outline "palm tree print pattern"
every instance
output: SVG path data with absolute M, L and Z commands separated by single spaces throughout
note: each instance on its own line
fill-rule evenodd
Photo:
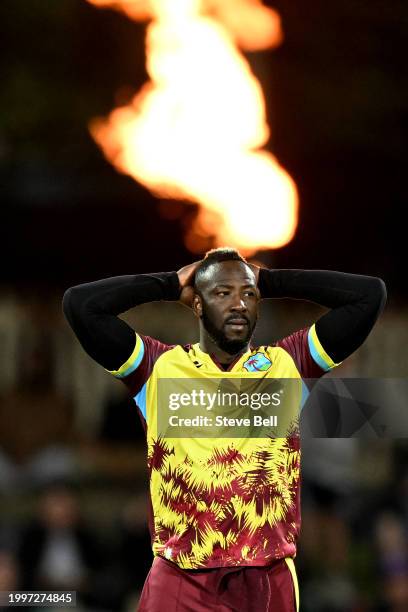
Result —
M 287 438 L 198 440 L 192 439 L 149 439 L 148 461 L 154 517 L 154 530 L 153 547 L 154 553 L 166 557 L 185 569 L 192 568 L 238 565 L 264 565 L 276 558 L 294 555 L 300 520 L 299 505 L 299 478 L 300 456 L 299 440 L 296 436 Z

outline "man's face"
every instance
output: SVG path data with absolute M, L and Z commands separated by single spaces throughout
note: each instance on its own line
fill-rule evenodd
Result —
M 232 355 L 238 353 L 247 346 L 256 325 L 258 314 L 259 292 L 256 285 L 255 275 L 247 265 L 238 261 L 226 261 L 212 265 L 201 279 L 197 288 L 198 296 L 195 303 L 195 311 L 200 318 L 206 331 L 219 348 Z

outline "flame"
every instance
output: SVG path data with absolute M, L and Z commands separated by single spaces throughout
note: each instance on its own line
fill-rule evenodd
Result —
M 265 102 L 260 85 L 237 46 L 251 51 L 278 45 L 282 39 L 279 15 L 275 11 L 262 5 L 259 0 L 88 0 L 91 4 L 119 9 L 135 20 L 151 19 L 147 29 L 147 69 L 150 79 L 128 105 L 117 108 L 106 118 L 93 120 L 90 125 L 91 134 L 118 171 L 131 175 L 159 197 L 178 199 L 200 203 L 199 213 L 186 235 L 186 245 L 194 252 L 200 252 L 210 246 L 229 244 L 249 255 L 261 248 L 281 247 L 290 241 L 296 229 L 298 200 L 295 183 L 272 154 L 261 149 L 270 136 L 265 116 Z

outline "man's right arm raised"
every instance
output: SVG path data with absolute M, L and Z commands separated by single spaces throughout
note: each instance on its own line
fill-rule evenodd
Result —
M 118 315 L 140 304 L 159 300 L 174 301 L 179 300 L 181 289 L 177 272 L 164 272 L 148 274 L 117 276 L 75 286 L 68 289 L 63 296 L 63 311 L 67 320 L 85 351 L 107 370 L 121 378 L 126 375 L 126 369 L 130 367 L 135 369 L 143 354 L 143 343 L 139 335 L 124 321 Z

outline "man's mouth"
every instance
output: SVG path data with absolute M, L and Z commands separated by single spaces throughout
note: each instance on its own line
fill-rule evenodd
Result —
M 247 319 L 242 317 L 238 317 L 236 318 L 231 318 L 226 321 L 225 325 L 236 331 L 242 331 L 249 323 Z

